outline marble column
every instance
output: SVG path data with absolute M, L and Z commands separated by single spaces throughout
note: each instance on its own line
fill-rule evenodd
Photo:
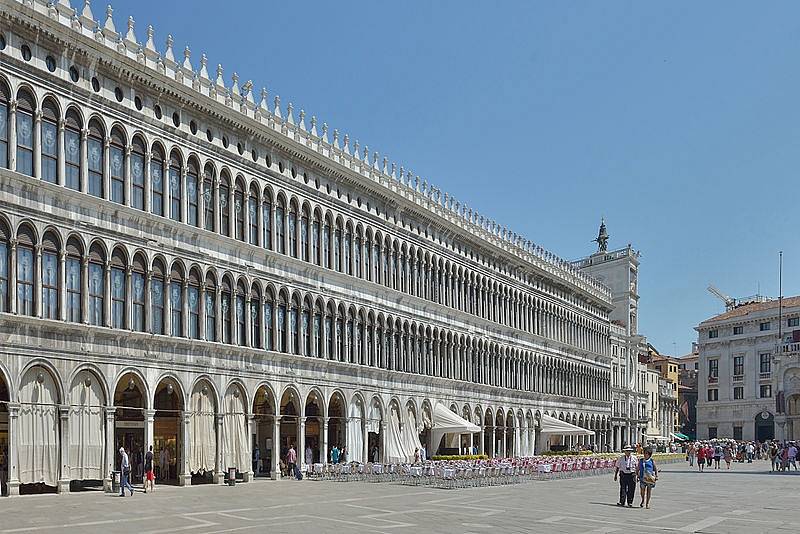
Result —
M 298 417 L 298 432 L 296 452 L 297 452 L 297 462 L 298 468 L 302 470 L 303 465 L 306 463 L 305 454 L 305 433 L 306 417 Z
M 144 448 L 143 452 L 147 452 L 150 446 L 154 445 L 154 418 L 157 410 L 151 409 L 145 409 L 144 412 L 145 421 L 144 442 Z
M 222 443 L 222 438 L 223 414 L 215 414 L 215 441 L 216 445 L 215 452 L 215 471 L 213 475 L 213 484 L 223 484 L 224 482 L 225 471 L 228 466 L 223 466 Z
M 17 432 L 19 424 L 18 421 L 20 406 L 18 403 L 9 403 L 7 406 L 9 415 L 8 422 L 8 445 L 7 449 L 8 471 L 8 496 L 15 496 L 19 495 L 19 472 L 17 460 L 17 451 L 19 444 Z
M 189 466 L 190 445 L 191 433 L 190 429 L 191 413 L 185 410 L 182 414 L 182 425 L 181 446 L 180 461 L 177 467 L 178 475 L 178 484 L 181 486 L 187 486 L 191 485 L 191 474 Z
M 254 478 L 255 474 L 253 470 L 253 464 L 252 460 L 253 456 L 253 449 L 254 437 L 256 433 L 255 416 L 249 413 L 246 417 L 248 444 L 248 449 L 249 453 L 248 458 L 250 458 L 248 465 L 249 467 L 245 470 L 240 468 L 243 478 L 243 482 L 249 482 Z
M 116 407 L 110 406 L 105 408 L 105 446 L 104 489 L 105 492 L 112 492 L 112 474 L 115 469 L 115 461 L 116 457 L 115 444 L 115 415 Z
M 485 430 L 483 426 L 481 426 L 480 429 L 478 436 L 479 441 L 478 446 L 478 453 L 482 455 L 483 454 L 485 454 L 485 450 L 484 435 Z
M 320 463 L 327 464 L 329 455 L 328 450 L 328 428 L 329 420 L 328 416 L 323 418 L 323 423 L 321 439 L 320 459 Z
M 59 405 L 58 407 L 60 422 L 60 447 L 61 457 L 59 477 L 57 484 L 57 493 L 62 494 L 69 493 L 70 489 L 69 443 L 69 405 Z
M 280 474 L 279 467 L 280 445 L 279 447 L 280 437 L 280 416 L 274 416 L 273 423 L 272 449 L 271 460 L 271 479 L 274 480 L 279 479 Z

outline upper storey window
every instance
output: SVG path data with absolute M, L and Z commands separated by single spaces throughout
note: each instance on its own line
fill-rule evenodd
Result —
M 219 189 L 220 221 L 219 233 L 223 235 L 230 235 L 230 207 L 229 203 L 230 187 L 230 181 L 227 173 L 223 172 L 220 182 Z
M 43 104 L 41 128 L 41 166 L 42 180 L 52 183 L 57 183 L 58 179 L 58 167 L 57 163 L 58 157 L 58 144 L 57 125 L 59 114 L 58 110 L 54 101 L 48 98 Z
M 150 166 L 151 198 L 151 213 L 162 216 L 164 215 L 164 162 L 165 158 L 164 153 L 160 146 L 156 145 L 152 151 Z
M 76 110 L 70 108 L 66 115 L 64 138 L 65 180 L 65 186 L 76 191 L 80 190 L 81 180 L 81 134 L 82 122 L 80 116 Z
M 16 170 L 21 173 L 29 176 L 33 176 L 33 114 L 36 107 L 35 102 L 31 94 L 25 90 L 21 90 L 18 94 L 18 102 L 16 114 L 16 132 L 17 154 Z
M 216 207 L 217 202 L 214 196 L 215 171 L 211 164 L 207 164 L 205 168 L 203 186 L 204 216 L 204 228 L 209 231 L 214 231 Z
M 145 144 L 139 136 L 135 136 L 133 140 L 130 158 L 131 176 L 131 205 L 137 209 L 144 210 L 145 206 L 144 200 L 145 198 Z
M 123 204 L 125 200 L 124 173 L 125 163 L 125 139 L 124 134 L 119 127 L 112 129 L 110 149 L 109 150 L 109 161 L 111 192 L 111 200 L 116 203 Z
M 9 109 L 9 92 L 5 85 L 0 80 L 0 167 L 7 168 L 8 166 L 8 131 Z
M 188 218 L 187 223 L 196 227 L 200 226 L 199 205 L 199 194 L 200 190 L 199 177 L 199 166 L 197 162 L 194 158 L 190 158 L 188 163 L 187 178 L 188 214 Z
M 285 254 L 286 250 L 285 233 L 285 205 L 282 197 L 278 197 L 275 208 L 275 228 L 277 251 L 282 254 Z
M 21 315 L 34 316 L 34 273 L 35 269 L 34 260 L 34 252 L 35 238 L 33 230 L 26 225 L 20 229 L 17 236 L 18 244 L 16 253 L 17 255 L 17 312 Z
M 172 220 L 177 221 L 181 221 L 182 193 L 182 178 L 183 166 L 180 154 L 177 150 L 173 150 L 170 156 L 169 169 L 170 212 L 169 215 Z
M 104 195 L 103 178 L 104 156 L 104 132 L 100 123 L 96 120 L 92 120 L 89 124 L 89 135 L 87 144 L 88 166 L 88 191 L 91 195 L 102 198 Z

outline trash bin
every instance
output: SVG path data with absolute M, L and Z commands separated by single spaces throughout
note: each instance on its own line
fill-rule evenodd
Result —
M 112 471 L 112 493 L 120 493 L 120 488 L 121 480 L 120 475 L 121 475 L 120 471 Z
M 234 467 L 229 467 L 228 472 L 228 485 L 231 486 L 235 486 L 236 480 L 236 468 Z

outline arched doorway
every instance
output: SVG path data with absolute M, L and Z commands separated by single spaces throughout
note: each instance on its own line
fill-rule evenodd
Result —
M 365 443 L 364 434 L 366 426 L 364 405 L 360 396 L 356 395 L 351 400 L 345 435 L 342 439 L 346 439 L 346 448 L 345 461 L 366 462 L 365 453 L 366 441 Z M 340 449 L 345 442 L 340 440 L 338 444 Z
M 145 387 L 143 381 L 136 373 L 128 372 L 121 377 L 116 386 L 114 396 L 115 416 L 114 445 L 114 470 L 121 471 L 120 457 L 117 451 L 122 447 L 128 452 L 131 468 L 130 483 L 138 483 L 142 482 L 145 436 Z
M 488 455 L 491 458 L 495 456 L 494 441 L 494 416 L 491 408 L 487 408 L 485 413 L 484 422 L 484 454 Z
M 381 431 L 383 416 L 383 409 L 379 398 L 374 396 L 369 406 L 366 424 L 367 440 L 368 462 L 378 462 L 382 460 L 383 456 L 382 438 Z
M 307 397 L 304 411 L 305 417 L 305 428 L 303 450 L 303 463 L 308 464 L 322 462 L 320 451 L 321 449 L 321 436 L 324 412 L 323 399 L 317 390 L 312 390 Z
M 189 430 L 187 438 L 191 440 L 189 445 L 189 472 L 191 476 L 191 484 L 213 483 L 215 475 L 219 477 L 222 473 L 216 473 L 217 435 L 215 418 L 217 411 L 216 396 L 212 385 L 208 380 L 202 379 L 196 383 L 192 391 L 189 404 Z
M 20 494 L 51 492 L 66 490 L 68 485 L 59 483 L 60 449 L 60 421 L 58 407 L 60 403 L 60 395 L 56 380 L 48 370 L 41 366 L 34 366 L 26 372 L 20 384 L 19 396 L 20 408 L 17 441 L 18 445 L 17 460 Z
M 281 397 L 280 410 L 280 421 L 279 448 L 280 454 L 279 459 L 285 462 L 290 447 L 294 445 L 296 453 L 300 443 L 299 428 L 298 422 L 300 415 L 300 400 L 299 395 L 295 389 L 288 387 Z M 291 476 L 288 472 L 284 474 Z
M 786 402 L 787 424 L 787 429 L 786 434 L 787 440 L 793 440 L 800 443 L 800 394 L 789 395 Z
M 505 446 L 505 417 L 502 409 L 498 409 L 495 420 L 495 444 L 494 451 L 496 457 L 507 457 Z
M 222 463 L 221 467 L 227 475 L 230 468 L 235 468 L 238 475 L 244 478 L 244 474 L 249 472 L 252 467 L 249 432 L 246 414 L 246 402 L 243 388 L 238 384 L 234 383 L 229 386 L 223 399 L 222 444 Z
M 276 479 L 277 473 L 273 470 L 273 465 L 277 465 L 277 462 L 273 463 L 274 451 L 274 446 L 276 438 L 272 433 L 275 426 L 275 403 L 272 391 L 265 385 L 261 385 L 257 391 L 253 403 L 254 428 L 255 434 L 254 439 L 254 464 L 253 469 L 256 476 L 271 476 Z
M 73 379 L 70 389 L 69 434 L 69 476 L 72 490 L 90 486 L 101 486 L 105 476 L 105 465 L 113 463 L 113 458 L 106 462 L 106 419 L 105 415 L 106 397 L 104 387 L 97 375 L 88 369 L 78 373 Z
M 429 400 L 424 400 L 422 406 L 421 421 L 418 425 L 419 428 L 418 433 L 420 443 L 425 452 L 424 457 L 428 460 L 433 454 L 430 443 L 432 436 L 431 437 L 432 429 L 432 410 Z
M 335 447 L 340 450 L 347 446 L 346 435 L 347 420 L 346 405 L 343 395 L 339 392 L 334 392 L 329 402 L 328 413 L 327 440 L 324 448 L 321 452 L 322 458 L 320 459 L 323 463 L 332 462 L 330 451 Z M 359 461 L 362 455 L 360 451 L 350 450 L 350 456 L 355 461 Z M 359 429 L 359 434 L 361 429 L 361 418 L 359 413 L 358 421 Z M 359 460 L 355 460 L 356 456 Z
M 515 440 L 515 434 L 516 430 L 515 419 L 513 411 L 509 410 L 506 415 L 505 428 L 505 457 L 511 457 L 516 455 L 515 448 L 516 441 Z
M 774 424 L 774 415 L 766 410 L 764 410 L 755 416 L 755 440 L 762 442 L 775 439 Z
M 163 483 L 178 483 L 179 477 L 182 473 L 183 459 L 182 416 L 184 409 L 184 395 L 177 380 L 172 377 L 164 377 L 157 386 L 154 399 L 153 440 L 149 445 L 153 445 L 154 465 L 157 477 Z
M 8 457 L 9 451 L 9 432 L 8 428 L 9 424 L 9 417 L 8 404 L 10 401 L 10 392 L 2 371 L 0 369 L 0 496 L 7 496 L 9 493 L 8 485 L 9 475 L 8 469 L 11 464 Z

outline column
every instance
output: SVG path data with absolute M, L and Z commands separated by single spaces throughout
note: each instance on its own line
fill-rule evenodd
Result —
M 125 313 L 125 317 L 124 326 L 126 330 L 133 330 L 133 321 L 132 317 L 133 311 L 133 293 L 132 270 L 131 265 L 127 265 L 125 271 L 125 293 L 126 297 L 124 305 Z
M 144 298 L 145 302 L 145 332 L 152 333 L 152 310 L 151 293 L 152 271 L 148 271 L 146 274 Z
M 213 484 L 223 484 L 224 482 L 225 471 L 228 466 L 223 466 L 222 445 L 222 436 L 223 414 L 215 414 L 215 441 L 216 445 L 215 464 L 215 472 L 213 476 Z
M 151 202 L 152 198 L 151 169 L 150 169 L 152 154 L 150 150 L 146 148 L 144 167 L 143 171 L 144 177 L 144 211 L 148 212 L 152 212 Z
M 215 338 L 217 342 L 224 343 L 223 334 L 223 324 L 225 319 L 224 314 L 225 313 L 222 309 L 222 281 L 220 280 L 216 284 L 215 303 L 215 307 L 217 315 L 215 323 L 216 334 Z M 227 313 L 231 313 L 229 309 Z
M 320 463 L 327 464 L 328 456 L 329 456 L 328 449 L 328 430 L 329 418 L 324 416 L 323 421 L 321 441 L 320 458 Z
M 188 169 L 188 162 L 185 162 L 181 168 L 181 185 L 180 183 L 181 192 L 180 221 L 189 224 L 188 207 L 189 198 L 188 197 L 188 185 L 187 181 Z M 201 179 L 198 175 L 198 183 Z M 199 217 L 202 212 L 200 212 Z
M 81 289 L 82 313 L 81 322 L 85 324 L 89 324 L 89 299 L 88 294 L 89 280 L 88 273 L 89 259 L 88 253 L 82 258 L 81 267 L 82 272 L 81 277 Z
M 111 277 L 111 262 L 107 259 L 104 264 L 103 277 L 104 296 L 103 303 L 103 325 L 107 327 L 112 327 L 112 295 L 111 288 L 112 290 Z
M 33 136 L 33 176 L 38 179 L 42 179 L 41 166 L 41 131 L 42 111 L 34 111 Z
M 123 178 L 124 184 L 123 184 L 124 206 L 131 206 L 132 185 L 131 182 L 131 166 L 130 159 L 132 150 L 132 146 L 130 144 L 125 147 L 124 157 Z
M 107 200 L 112 198 L 111 192 L 110 161 L 110 151 L 111 137 L 105 137 L 103 141 L 103 152 L 104 156 L 102 165 L 103 173 L 103 198 L 107 199 Z
M 306 463 L 305 454 L 305 433 L 306 417 L 302 416 L 298 418 L 298 443 L 296 451 L 297 451 L 297 462 L 298 468 L 302 470 L 302 466 Z
M 164 277 L 163 305 L 164 303 L 163 312 L 163 323 L 164 329 L 163 334 L 167 336 L 172 336 L 172 306 L 171 273 L 167 272 Z
M 386 462 L 386 454 L 388 442 L 388 424 L 386 421 L 382 420 L 380 424 L 380 438 L 381 446 L 380 455 L 378 461 L 381 462 Z
M 157 410 L 151 409 L 145 409 L 144 412 L 145 422 L 144 439 L 144 443 L 143 452 L 147 452 L 150 446 L 154 445 L 154 418 Z M 156 461 L 154 458 L 154 462 Z
M 199 314 L 198 335 L 199 339 L 206 340 L 206 320 L 207 316 L 206 309 L 206 298 L 205 296 L 206 292 L 205 283 L 201 279 L 198 294 L 198 308 Z
M 20 405 L 16 403 L 9 403 L 7 406 L 9 415 L 8 424 L 8 447 L 7 451 L 8 457 L 8 492 L 9 496 L 14 496 L 19 495 L 19 480 L 17 460 L 18 436 L 17 437 L 18 420 Z
M 252 460 L 253 456 L 253 449 L 254 435 L 256 434 L 255 427 L 255 416 L 252 414 L 247 414 L 246 417 L 248 432 L 247 431 L 248 439 L 248 447 L 249 453 L 248 457 L 250 459 L 247 470 L 242 470 L 243 482 L 249 482 L 254 479 L 255 474 L 253 470 L 253 464 Z
M 191 485 L 191 474 L 189 468 L 190 440 L 191 436 L 190 426 L 191 416 L 191 412 L 183 411 L 182 416 L 181 456 L 178 468 L 178 484 L 181 486 L 186 486 Z
M 34 262 L 31 268 L 33 269 L 34 275 L 34 313 L 35 317 L 40 318 L 42 317 L 42 284 L 41 269 L 42 245 L 35 245 L 35 255 Z
M 279 478 L 279 461 L 280 449 L 279 445 L 280 431 L 280 416 L 275 415 L 273 421 L 272 449 L 271 460 L 271 479 L 275 480 Z
M 484 426 L 481 425 L 479 434 L 478 435 L 479 442 L 478 445 L 478 451 L 481 455 L 485 454 L 484 432 L 485 432 Z
M 65 158 L 64 154 L 65 150 L 64 142 L 65 134 L 65 119 L 59 119 L 57 129 L 57 184 L 63 186 L 65 182 Z
M 16 99 L 9 101 L 8 110 L 8 125 L 7 129 L 8 137 L 8 168 L 12 170 L 16 170 L 17 137 L 16 128 L 16 112 L 18 101 Z
M 363 463 L 367 463 L 369 460 L 369 445 L 368 434 L 366 426 L 366 417 L 362 417 L 361 420 L 362 444 L 363 446 L 362 455 Z M 346 432 L 348 432 L 351 426 L 349 422 L 352 418 L 347 418 L 348 423 L 347 427 Z
M 57 492 L 60 494 L 66 494 L 70 492 L 69 452 L 69 405 L 59 405 L 60 429 L 60 442 L 61 466 L 59 474 L 59 479 L 57 483 Z
M 221 209 L 219 199 L 219 181 L 215 178 L 213 182 L 213 193 L 211 201 L 214 203 L 214 216 L 213 227 L 215 232 L 225 234 L 220 227 L 221 221 Z
M 80 149 L 81 153 L 80 180 L 80 191 L 86 193 L 89 191 L 88 186 L 88 143 L 87 143 L 89 132 L 88 128 L 81 130 L 81 145 Z
M 17 295 L 16 297 L 17 265 L 16 252 L 17 242 L 15 238 L 10 241 L 8 260 L 9 262 L 9 280 L 8 284 L 10 307 L 9 311 L 13 314 L 17 314 Z
M 105 473 L 103 484 L 105 492 L 112 492 L 112 473 L 115 469 L 115 461 L 116 457 L 115 446 L 115 407 L 111 406 L 105 408 L 105 437 L 106 441 L 104 475 Z
M 251 314 L 251 297 L 249 292 L 244 295 L 244 308 L 243 312 L 245 321 L 244 320 L 245 336 L 245 346 L 252 347 L 254 346 L 254 339 L 252 335 Z

